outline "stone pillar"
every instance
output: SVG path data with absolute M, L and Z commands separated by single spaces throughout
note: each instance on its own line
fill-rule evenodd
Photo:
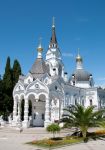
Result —
M 13 110 L 13 121 L 16 121 L 17 111 L 17 101 L 18 100 L 14 99 L 14 103 Z
M 60 107 L 62 107 L 58 109 L 60 109 L 60 113 L 59 111 L 60 115 L 59 113 L 60 117 L 59 119 L 61 119 L 63 114 L 64 114 L 64 109 L 63 111 L 64 107 L 64 99 L 61 99 L 61 103 L 60 101 L 61 105 Z M 64 123 L 62 122 L 60 122 L 59 125 L 61 127 L 63 127 Z
M 28 106 L 29 108 L 28 103 L 28 98 L 25 98 L 24 113 L 24 117 L 23 126 L 24 128 L 28 128 L 29 127 L 28 120 Z
M 64 102 L 63 101 L 65 100 L 61 99 L 61 103 L 60 114 L 60 120 L 62 118 L 64 106 Z
M 75 96 L 71 95 L 71 104 L 74 105 L 75 105 L 74 97 Z
M 16 126 L 17 118 L 17 99 L 14 99 L 13 112 L 13 117 L 12 124 L 10 125 L 15 126 Z
M 45 109 L 45 120 L 44 125 L 45 129 L 51 122 L 50 119 L 50 105 L 49 98 L 46 98 Z

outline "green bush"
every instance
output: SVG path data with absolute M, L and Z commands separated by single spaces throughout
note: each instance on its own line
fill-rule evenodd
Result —
M 55 138 L 55 133 L 60 132 L 60 128 L 58 124 L 52 123 L 52 124 L 47 126 L 46 130 L 49 132 L 53 133 L 53 138 Z

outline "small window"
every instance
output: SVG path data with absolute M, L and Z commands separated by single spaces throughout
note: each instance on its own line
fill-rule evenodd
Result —
M 75 106 L 77 103 L 77 99 L 75 99 Z
M 75 81 L 73 81 L 73 85 L 75 85 Z
M 84 100 L 82 100 L 82 106 L 84 106 Z
M 18 86 L 19 90 L 21 89 L 20 85 L 19 88 Z
M 29 84 L 31 82 L 29 78 L 28 81 Z
M 57 86 L 55 86 L 55 90 L 57 90 Z
M 34 111 L 36 108 L 36 106 L 34 106 Z
M 44 118 L 44 114 L 42 114 L 42 120 L 46 119 Z
M 36 119 L 36 113 L 34 113 L 34 119 Z
M 93 104 L 92 99 L 90 99 L 90 106 L 94 105 Z

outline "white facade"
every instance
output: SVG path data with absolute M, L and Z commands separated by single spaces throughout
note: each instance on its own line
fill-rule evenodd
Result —
M 53 23 L 52 28 L 52 34 L 51 39 L 48 50 L 46 54 L 46 59 L 44 60 L 43 61 L 42 54 L 43 49 L 40 42 L 38 49 L 37 47 L 38 55 L 36 59 L 36 60 L 31 69 L 27 75 L 28 76 L 20 76 L 18 82 L 15 87 L 13 91 L 14 104 L 13 109 L 13 120 L 12 125 L 15 126 L 22 120 L 23 127 L 26 128 L 30 126 L 42 126 L 46 127 L 49 124 L 54 122 L 58 122 L 62 116 L 63 112 L 63 109 L 69 105 L 78 103 L 85 106 L 86 107 L 90 105 L 95 105 L 97 109 L 101 109 L 100 108 L 105 106 L 105 94 L 104 90 L 94 87 L 94 83 L 92 75 L 83 69 L 83 60 L 79 53 L 77 57 L 76 58 L 76 68 L 72 75 L 68 78 L 68 77 L 67 73 L 64 73 L 64 65 L 61 58 L 61 53 L 57 42 L 55 30 L 55 26 Z M 23 103 L 23 108 L 22 106 Z M 22 118 L 23 115 L 23 120 Z

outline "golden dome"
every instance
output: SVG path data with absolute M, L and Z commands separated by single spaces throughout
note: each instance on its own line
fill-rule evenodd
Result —
M 81 56 L 78 54 L 78 56 L 76 58 L 76 62 L 82 62 L 83 61 Z
M 78 47 L 78 54 L 76 58 L 76 62 L 82 62 L 83 61 L 82 58 L 79 53 L 80 49 Z
M 43 50 L 42 43 L 41 45 L 41 40 L 42 38 L 40 36 L 39 41 L 39 45 L 37 49 L 38 52 L 42 52 Z
M 37 50 L 38 52 L 42 52 L 43 50 L 42 46 L 38 46 Z

